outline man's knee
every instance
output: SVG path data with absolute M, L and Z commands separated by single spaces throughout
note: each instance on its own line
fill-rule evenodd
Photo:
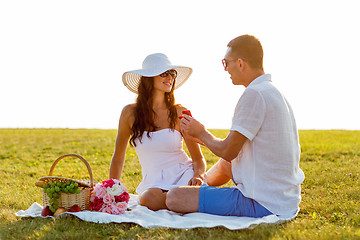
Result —
M 174 188 L 170 190 L 169 191 L 166 198 L 166 205 L 168 209 L 173 211 L 182 213 L 197 212 L 198 210 L 199 194 L 199 190 L 200 188 L 196 186 L 188 186 L 186 187 L 182 187 Z

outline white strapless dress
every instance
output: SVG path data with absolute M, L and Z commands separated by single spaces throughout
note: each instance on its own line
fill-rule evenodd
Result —
M 192 161 L 189 158 L 183 149 L 183 143 L 181 134 L 179 131 L 166 128 L 155 132 L 150 132 L 150 138 L 147 137 L 147 132 L 143 133 L 142 144 L 137 138 L 135 148 L 141 165 L 143 178 L 136 191 L 139 195 L 148 188 L 159 188 L 165 190 L 169 190 L 176 187 L 188 185 L 189 180 L 193 177 L 194 173 Z

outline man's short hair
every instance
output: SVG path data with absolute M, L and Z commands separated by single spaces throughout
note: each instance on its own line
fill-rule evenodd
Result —
M 247 61 L 251 68 L 256 69 L 262 69 L 263 71 L 263 49 L 261 44 L 259 40 L 255 37 L 251 35 L 242 35 L 240 36 L 235 38 L 228 43 L 227 47 L 231 48 L 231 54 L 233 58 L 241 58 L 246 61 Z

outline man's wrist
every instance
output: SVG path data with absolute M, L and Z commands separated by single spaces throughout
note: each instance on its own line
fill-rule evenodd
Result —
M 209 135 L 209 133 L 205 128 L 204 131 L 201 132 L 198 138 L 201 142 L 207 146 L 207 139 Z

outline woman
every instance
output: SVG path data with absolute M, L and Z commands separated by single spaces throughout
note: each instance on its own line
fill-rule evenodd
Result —
M 125 106 L 120 117 L 115 149 L 110 168 L 110 178 L 120 179 L 125 159 L 125 154 L 129 139 L 131 145 L 135 147 L 142 169 L 143 178 L 136 191 L 140 196 L 140 204 L 152 210 L 167 209 L 165 202 L 167 191 L 177 186 L 190 185 L 198 186 L 203 184 L 206 164 L 198 144 L 188 139 L 184 138 L 187 147 L 191 156 L 190 160 L 182 147 L 182 136 L 180 132 L 180 124 L 179 117 L 186 108 L 179 105 L 175 105 L 174 90 L 180 86 L 188 79 L 192 72 L 192 68 L 172 65 L 166 55 L 159 53 L 148 55 L 144 60 L 142 69 L 127 72 L 123 73 L 123 84 L 131 91 L 138 94 L 136 103 Z

